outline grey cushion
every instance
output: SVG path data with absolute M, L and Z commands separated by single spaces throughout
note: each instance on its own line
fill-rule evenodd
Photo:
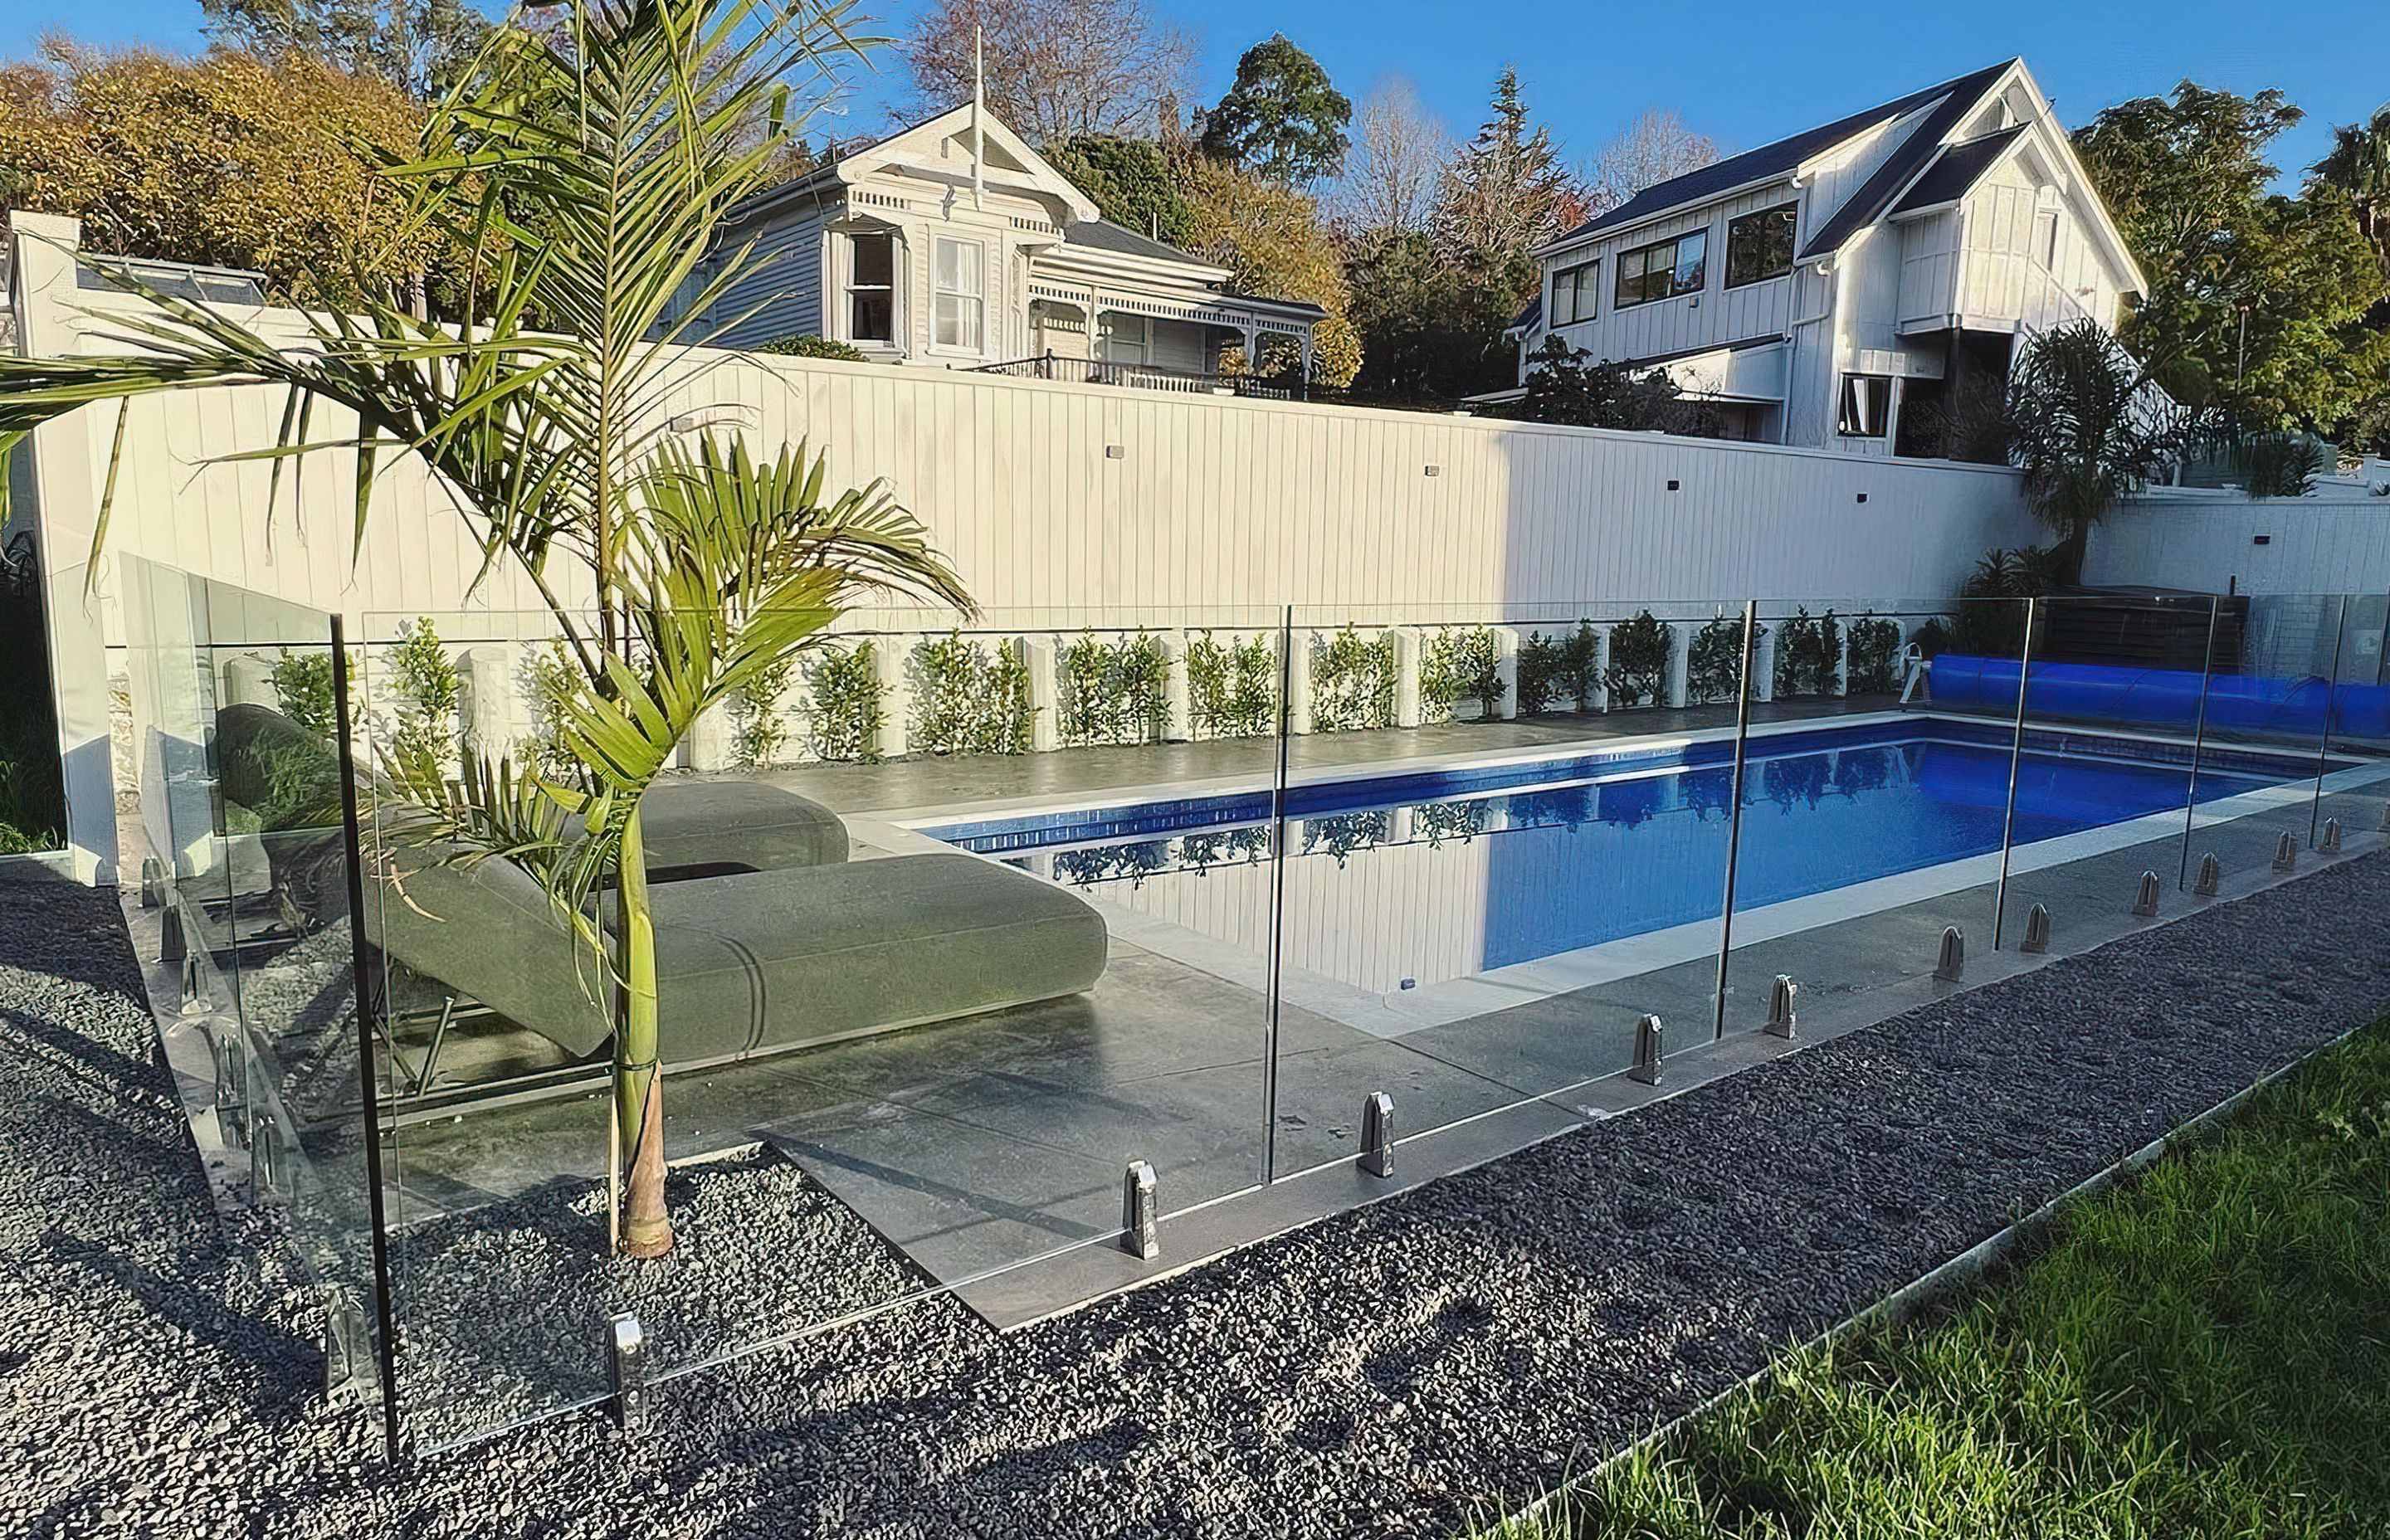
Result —
M 740 874 L 662 885 L 654 888 L 661 1045 L 667 1063 L 711 1059 L 918 1025 L 1080 993 L 1092 986 L 1105 968 L 1108 934 L 1100 916 L 1077 896 L 1016 870 L 963 854 L 932 854 Z M 497 859 L 469 866 L 426 865 L 421 853 L 402 853 L 404 875 L 367 908 L 366 935 L 396 960 L 585 1058 L 610 1038 L 608 1016 L 594 995 L 595 971 L 543 894 L 520 869 Z
M 650 787 L 641 803 L 650 879 L 661 882 L 739 871 L 761 871 L 836 864 L 847 860 L 850 847 L 845 826 L 829 808 L 789 791 L 751 779 L 662 781 Z

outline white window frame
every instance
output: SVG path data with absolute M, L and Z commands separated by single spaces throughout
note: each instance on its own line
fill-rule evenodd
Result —
M 986 350 L 985 243 L 975 239 L 939 235 L 933 243 L 932 345 L 940 351 L 979 354 Z M 956 255 L 954 287 L 947 285 L 946 259 L 950 249 Z M 948 335 L 949 315 L 954 323 L 951 340 Z
M 895 230 L 853 230 L 846 233 L 844 302 L 844 340 L 859 346 L 896 348 L 903 334 L 902 301 L 903 245 Z M 880 337 L 861 336 L 854 326 L 855 302 L 860 295 L 884 292 L 888 302 L 887 333 Z M 859 282 L 858 242 L 870 239 L 885 241 L 889 253 L 889 282 L 884 285 L 867 285 Z
M 1107 311 L 1099 318 L 1098 345 L 1101 361 L 1135 367 L 1149 367 L 1152 366 L 1153 333 L 1151 317 L 1128 313 Z M 1112 351 L 1115 341 L 1114 330 L 1126 323 L 1134 323 L 1137 340 L 1133 345 L 1137 353 L 1135 358 L 1116 357 Z

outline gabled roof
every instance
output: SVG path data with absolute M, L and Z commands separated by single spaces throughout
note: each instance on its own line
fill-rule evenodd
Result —
M 1947 136 L 1980 104 L 1986 91 L 2010 67 L 2005 65 L 1967 78 L 1968 84 L 1951 89 L 1857 191 L 1848 197 L 1807 243 L 1798 260 L 1805 262 L 1831 254 L 1884 214 L 1908 186 L 1942 152 Z
M 1804 163 L 1853 138 L 1949 98 L 1973 105 L 2017 61 L 2010 59 L 1712 164 L 1647 188 L 1625 203 L 1573 229 L 1550 245 L 1564 245 L 1599 233 L 1645 222 L 1677 208 L 1706 201 L 1740 188 L 1792 176 Z M 1947 124 L 1928 136 L 1923 124 L 1903 148 L 1917 145 L 1928 155 L 1947 130 Z M 1895 190 L 1908 180 L 1905 174 L 1893 181 Z
M 2026 126 L 2020 123 L 1947 148 L 1899 200 L 1891 212 L 1895 216 L 1932 209 L 1961 199 L 2027 132 Z
M 878 169 L 901 162 L 905 148 L 911 142 L 933 143 L 970 130 L 974 109 L 967 102 L 871 140 L 839 148 L 829 161 L 794 180 L 752 194 L 726 212 L 726 222 L 752 218 L 781 204 L 816 198 L 836 185 L 855 182 Z M 1068 213 L 1065 222 L 1096 220 L 1099 212 L 1091 200 L 991 111 L 980 113 L 980 129 L 987 148 L 1020 169 L 1000 173 L 1026 183 L 1060 201 Z

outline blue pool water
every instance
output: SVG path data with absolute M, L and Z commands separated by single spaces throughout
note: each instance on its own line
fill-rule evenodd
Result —
M 1289 961 L 1374 992 L 1437 982 L 1719 916 L 1727 857 L 1732 743 L 1711 740 L 1661 750 L 1613 751 L 1471 769 L 1303 785 L 1290 791 L 1286 895 Z M 1911 720 L 1755 738 L 1746 766 L 1737 887 L 1739 911 L 1998 850 L 2006 814 L 2011 755 L 2005 735 L 1962 721 Z M 998 854 L 1101 897 L 1248 947 L 1267 935 L 1268 796 L 1240 794 L 956 825 L 924 831 L 967 848 Z M 2107 737 L 2032 734 L 2019 764 L 2014 837 L 2023 845 L 2185 805 L 2192 776 L 2181 752 Z M 2313 763 L 2243 753 L 2201 763 L 2196 791 L 2204 802 L 2314 774 Z

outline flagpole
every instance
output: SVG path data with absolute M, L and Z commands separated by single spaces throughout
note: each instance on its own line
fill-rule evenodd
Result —
M 983 28 L 974 25 L 974 89 L 972 102 L 973 157 L 972 165 L 973 205 L 975 210 L 983 209 L 983 100 L 984 83 L 983 62 Z

